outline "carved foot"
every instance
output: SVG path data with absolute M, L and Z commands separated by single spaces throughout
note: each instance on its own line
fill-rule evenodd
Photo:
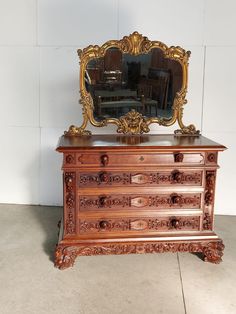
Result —
M 222 261 L 223 251 L 225 246 L 224 245 L 222 241 L 223 240 L 220 240 L 216 242 L 211 242 L 205 247 L 203 247 L 203 249 L 204 261 L 213 263 L 218 264 Z
M 76 258 L 77 257 L 76 250 L 73 248 L 69 247 L 65 247 L 61 245 L 57 245 L 55 251 L 55 259 L 54 266 L 62 270 L 73 266 Z

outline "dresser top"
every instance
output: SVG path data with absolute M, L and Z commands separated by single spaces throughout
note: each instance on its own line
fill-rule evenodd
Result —
M 83 148 L 86 149 L 97 148 L 101 147 L 109 149 L 123 147 L 139 149 L 143 148 L 166 149 L 176 148 L 183 149 L 210 149 L 222 150 L 226 149 L 226 147 L 211 140 L 201 135 L 197 136 L 188 136 L 168 134 L 162 134 L 154 135 L 156 134 L 140 135 L 130 135 L 108 134 L 110 135 L 102 134 L 97 135 L 72 137 L 66 136 L 62 136 L 59 141 L 57 148 L 58 151 L 63 151 L 69 149 Z

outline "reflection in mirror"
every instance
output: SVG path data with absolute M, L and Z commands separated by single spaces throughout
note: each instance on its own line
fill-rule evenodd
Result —
M 154 48 L 147 54 L 141 54 L 136 56 L 128 54 L 124 54 L 117 48 L 109 48 L 104 57 L 91 60 L 88 62 L 85 74 L 86 89 L 92 95 L 94 106 L 94 116 L 97 121 L 110 118 L 119 118 L 134 109 L 149 118 L 156 117 L 170 119 L 172 116 L 172 107 L 176 93 L 181 89 L 183 80 L 182 65 L 177 61 L 165 58 L 162 50 L 158 48 Z

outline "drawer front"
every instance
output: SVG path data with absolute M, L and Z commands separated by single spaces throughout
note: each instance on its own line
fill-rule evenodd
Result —
M 104 210 L 108 211 L 111 210 L 115 210 L 144 209 L 151 209 L 155 210 L 160 209 L 197 209 L 201 208 L 201 193 L 173 193 L 169 194 L 160 194 L 130 195 L 98 195 L 94 196 L 90 195 L 79 195 L 79 211 L 89 211 Z
M 193 231 L 197 231 L 200 230 L 200 217 L 198 216 L 185 217 L 181 216 L 175 216 L 171 217 L 164 217 L 132 218 L 128 218 L 120 219 L 122 218 L 100 219 L 83 219 L 79 220 L 79 234 L 99 234 L 106 233 L 104 234 L 117 233 L 134 233 L 165 232 Z
M 82 167 L 86 166 L 93 167 L 106 167 L 129 166 L 139 166 L 172 165 L 198 165 L 204 163 L 204 155 L 200 153 L 183 153 L 179 152 L 175 153 L 139 153 L 141 154 L 133 153 L 112 153 L 106 152 L 96 153 L 90 152 L 92 153 L 87 153 L 77 154 L 77 165 Z M 64 162 L 65 164 L 66 157 Z
M 78 186 L 81 188 L 85 187 L 112 186 L 143 186 L 178 185 L 186 185 L 201 186 L 202 184 L 203 171 L 196 170 L 189 171 L 191 170 L 172 170 L 174 171 L 146 172 L 111 172 L 107 171 L 93 172 L 84 172 L 78 173 Z

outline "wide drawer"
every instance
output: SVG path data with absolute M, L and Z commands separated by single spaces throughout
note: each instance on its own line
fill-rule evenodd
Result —
M 202 184 L 203 170 L 179 170 L 175 169 L 173 170 L 164 171 L 140 172 L 124 172 L 119 171 L 113 172 L 108 171 L 86 172 L 82 172 L 78 173 L 78 185 L 80 188 L 104 186 L 157 186 L 164 185 L 162 186 L 171 185 L 186 185 L 201 186 Z
M 92 219 L 81 219 L 78 221 L 79 229 L 79 234 L 100 234 L 123 233 L 148 233 L 153 232 L 157 233 L 162 232 L 168 232 L 191 231 L 196 231 L 200 230 L 200 216 L 173 216 L 169 217 L 167 216 L 165 217 L 146 217 L 138 218 L 132 217 L 128 218 Z
M 126 153 L 98 152 L 94 152 L 86 153 L 77 153 L 73 163 L 69 162 L 71 161 L 68 154 L 64 156 L 64 165 L 86 167 L 102 167 L 133 166 L 145 166 L 168 165 L 199 165 L 204 164 L 204 153 L 183 152 L 157 153 Z
M 201 208 L 201 193 L 173 193 L 169 194 L 161 194 L 129 195 L 127 194 L 123 195 L 119 194 L 115 195 L 79 195 L 79 211 L 90 211 L 103 210 L 107 211 L 122 210 L 122 209 L 126 211 L 132 209 L 138 210 L 139 209 L 151 209 L 155 210 L 162 209 L 197 209 Z

